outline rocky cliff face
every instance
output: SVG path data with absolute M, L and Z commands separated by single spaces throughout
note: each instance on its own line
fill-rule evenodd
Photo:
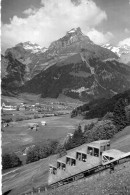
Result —
M 43 69 L 41 61 L 44 60 L 43 53 L 48 49 L 44 48 L 41 48 L 39 45 L 30 43 L 31 42 L 26 42 L 24 43 L 20 43 L 15 46 L 15 47 L 7 49 L 5 53 L 5 57 L 9 58 L 7 57 L 11 54 L 13 58 L 17 60 L 23 64 L 26 65 L 26 71 L 28 80 L 32 78 Z M 41 69 L 40 67 L 41 65 Z
M 17 60 L 13 58 L 14 57 L 10 54 L 9 53 L 8 57 L 6 57 L 2 56 L 2 62 L 1 60 L 2 68 L 2 89 L 4 93 L 4 94 L 8 94 L 13 92 L 14 94 L 15 92 L 17 93 L 19 88 L 25 83 L 26 80 L 27 82 L 26 73 L 26 66 Z

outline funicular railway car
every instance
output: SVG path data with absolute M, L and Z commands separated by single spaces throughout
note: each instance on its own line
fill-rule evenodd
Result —
M 96 174 L 110 168 L 110 172 L 115 165 L 124 163 L 128 161 L 130 161 L 130 152 L 125 153 L 119 150 L 114 149 L 110 149 L 110 140 L 98 140 L 100 141 L 95 141 L 88 144 L 84 144 L 67 152 L 67 155 L 64 156 L 51 163 L 49 166 L 49 170 L 48 185 L 40 186 L 36 189 L 34 190 L 39 193 L 43 191 L 49 190 L 71 182 L 85 177 L 90 177 L 94 174 Z M 31 191 L 28 193 L 26 193 L 26 195 L 30 195 L 30 193 L 37 194 Z
M 67 155 L 60 158 L 55 162 L 50 164 L 50 168 L 48 182 L 49 185 L 60 181 L 67 182 L 67 179 L 77 179 L 80 177 L 84 177 L 85 174 L 89 174 L 90 172 L 94 170 L 102 164 L 102 152 L 110 149 L 110 140 L 101 140 L 99 141 L 95 141 L 88 144 L 85 144 L 78 147 L 68 152 L 67 151 Z M 73 177 L 75 174 L 75 178 Z
M 67 155 L 57 159 L 58 160 L 54 162 L 49 165 L 50 168 L 48 180 L 48 185 L 52 187 L 55 186 L 59 186 L 88 176 L 99 171 L 104 170 L 107 166 L 111 166 L 113 162 L 113 164 L 118 164 L 120 160 L 125 159 L 126 161 L 126 158 L 130 160 L 130 151 L 129 153 L 125 153 L 118 150 L 112 149 L 110 149 L 110 140 L 98 140 L 100 141 L 95 141 L 88 144 L 85 144 L 73 149 L 72 150 L 67 152 Z

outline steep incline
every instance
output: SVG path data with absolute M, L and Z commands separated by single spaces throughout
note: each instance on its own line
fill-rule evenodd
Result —
M 30 81 L 26 83 L 26 84 L 22 90 L 25 92 L 40 94 L 44 97 L 48 97 L 57 98 L 61 94 L 74 98 L 77 98 L 83 100 L 87 100 L 105 97 L 107 98 L 112 96 L 120 92 L 124 91 L 128 89 L 130 85 L 130 67 L 126 66 L 127 65 L 122 64 L 115 60 L 100 60 L 99 58 L 91 57 L 88 58 L 88 53 L 85 51 L 83 51 L 78 54 L 76 54 L 61 62 L 55 64 L 55 65 L 48 68 L 37 75 Z

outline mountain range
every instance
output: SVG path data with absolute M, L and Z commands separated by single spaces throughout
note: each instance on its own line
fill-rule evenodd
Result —
M 119 61 L 126 64 L 130 65 L 130 46 L 126 45 L 126 44 L 119 46 L 114 46 L 108 43 L 108 44 L 103 45 L 101 46 L 110 50 L 116 54 L 120 57 Z
M 84 35 L 79 27 L 67 32 L 65 36 L 51 43 L 48 48 L 41 48 L 39 45 L 28 42 L 22 43 L 17 44 L 15 47 L 7 49 L 4 56 L 2 56 L 2 88 L 3 94 L 28 92 L 29 93 L 41 94 L 42 97 L 48 97 L 57 98 L 61 94 L 63 94 L 70 97 L 88 101 L 91 99 L 95 99 L 105 97 L 110 97 L 118 93 L 128 89 L 130 85 L 130 67 L 124 64 L 120 60 L 120 55 L 116 52 L 114 53 L 111 48 L 107 48 L 106 46 L 100 46 L 95 44 L 90 40 L 88 36 Z

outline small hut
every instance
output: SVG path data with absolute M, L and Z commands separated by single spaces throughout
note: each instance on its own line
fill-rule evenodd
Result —
M 37 131 L 39 126 L 37 123 L 29 123 L 28 126 L 29 124 L 29 129 Z
M 41 125 L 44 126 L 46 126 L 46 121 L 41 121 Z

